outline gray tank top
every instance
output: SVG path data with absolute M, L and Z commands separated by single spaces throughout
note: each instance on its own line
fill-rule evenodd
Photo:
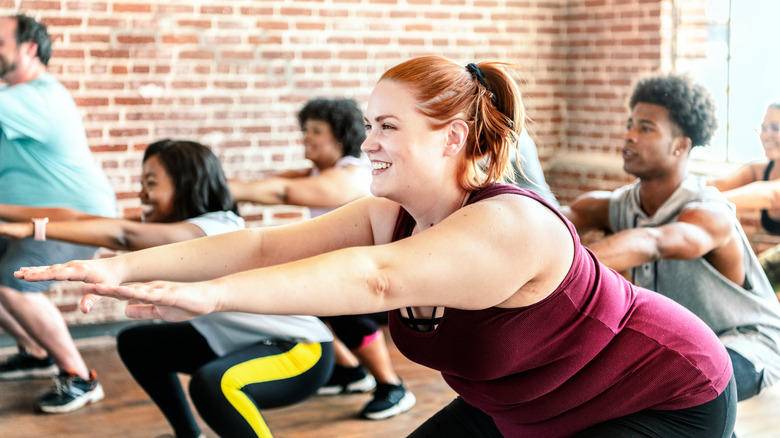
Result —
M 753 363 L 759 371 L 764 370 L 764 386 L 769 386 L 780 378 L 780 305 L 734 213 L 733 206 L 715 188 L 707 187 L 704 177 L 697 175 L 689 175 L 680 186 L 651 218 L 642 211 L 639 195 L 639 184 L 628 185 L 613 192 L 609 207 L 610 226 L 614 232 L 640 227 L 653 227 L 676 222 L 682 209 L 700 205 L 722 209 L 731 215 L 741 238 L 744 251 L 743 261 L 746 274 L 744 285 L 738 285 L 726 278 L 703 257 L 691 260 L 662 259 L 633 268 L 631 272 L 634 284 L 660 293 L 678 302 L 698 316 L 717 334 L 725 346 L 735 351 Z

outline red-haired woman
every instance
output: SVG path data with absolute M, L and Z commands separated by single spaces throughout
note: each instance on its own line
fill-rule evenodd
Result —
M 410 359 L 438 370 L 460 397 L 413 432 L 411 436 L 660 436 L 731 437 L 737 402 L 728 354 L 710 328 L 683 307 L 655 293 L 634 287 L 617 273 L 601 265 L 580 243 L 572 224 L 534 193 L 499 182 L 508 166 L 508 155 L 524 125 L 521 95 L 510 65 L 490 62 L 462 66 L 443 58 L 422 56 L 393 67 L 382 76 L 369 98 L 365 119 L 368 136 L 362 147 L 373 164 L 373 195 L 317 218 L 286 227 L 240 231 L 180 245 L 157 248 L 109 260 L 75 262 L 62 266 L 23 269 L 15 274 L 31 281 L 63 277 L 87 282 L 82 307 L 90 309 L 96 294 L 142 301 L 127 308 L 130 315 L 178 320 L 206 312 L 236 310 L 267 313 L 331 315 L 389 310 L 391 335 L 401 351 Z M 489 163 L 481 173 L 482 159 Z

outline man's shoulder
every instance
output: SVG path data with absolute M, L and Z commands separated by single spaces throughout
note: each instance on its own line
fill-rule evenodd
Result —
M 70 98 L 70 94 L 61 82 L 49 73 L 46 73 L 30 81 L 25 82 L 0 88 L 0 98 L 7 100 L 22 100 L 22 103 L 38 104 L 35 101 L 36 96 L 43 98 L 50 98 L 57 95 Z

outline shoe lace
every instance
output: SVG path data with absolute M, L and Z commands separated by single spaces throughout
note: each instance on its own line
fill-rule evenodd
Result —
M 54 380 L 55 387 L 54 389 L 57 394 L 67 393 L 72 381 L 75 376 L 69 375 L 60 375 L 52 378 L 53 382 Z

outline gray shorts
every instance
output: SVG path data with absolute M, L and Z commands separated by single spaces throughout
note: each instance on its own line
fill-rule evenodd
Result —
M 16 279 L 13 274 L 21 267 L 28 266 L 45 266 L 75 260 L 90 259 L 98 248 L 53 240 L 39 241 L 29 238 L 19 240 L 13 239 L 0 238 L 0 285 L 14 289 L 21 292 L 42 292 L 48 289 L 52 282 L 30 282 Z

